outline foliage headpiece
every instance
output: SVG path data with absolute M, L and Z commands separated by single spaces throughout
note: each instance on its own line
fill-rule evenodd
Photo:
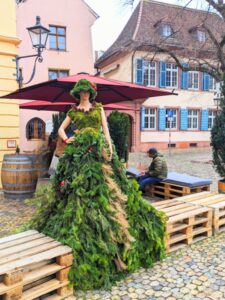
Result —
M 80 79 L 74 86 L 72 90 L 70 92 L 71 95 L 79 101 L 80 99 L 80 92 L 82 91 L 86 91 L 90 92 L 90 101 L 93 102 L 97 95 L 97 88 L 95 84 L 96 83 L 92 83 L 86 79 Z

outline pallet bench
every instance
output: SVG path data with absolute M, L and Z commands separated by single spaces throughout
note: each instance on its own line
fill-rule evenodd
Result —
M 27 231 L 0 239 L 0 300 L 31 300 L 35 299 L 56 300 L 65 299 L 65 297 L 72 295 L 73 292 L 69 285 L 68 274 L 73 261 L 73 257 L 71 247 L 65 246 L 51 238 L 39 233 L 34 230 Z
M 190 203 L 196 206 L 201 207 L 208 207 L 212 209 L 213 213 L 213 217 L 212 222 L 213 226 L 214 234 L 216 234 L 222 231 L 225 231 L 225 194 L 221 194 L 209 192 L 204 192 L 193 195 L 189 195 L 184 197 L 181 197 L 174 200 L 185 203 Z
M 212 235 L 212 209 L 207 207 L 197 207 L 192 204 L 179 202 L 174 199 L 151 203 L 156 209 L 165 213 L 167 221 L 166 222 L 166 236 L 165 240 L 166 250 L 167 253 L 177 250 L 187 245 L 189 245 Z
M 205 179 L 185 174 L 181 174 L 176 172 L 169 172 L 167 178 L 161 182 L 153 185 L 152 186 L 150 190 L 152 194 L 152 196 L 159 197 L 165 199 L 171 199 L 183 196 L 190 194 L 192 194 L 210 190 L 210 184 L 213 182 L 209 179 Z
M 152 185 L 151 189 L 150 187 L 150 192 L 152 196 L 161 198 L 166 199 L 171 199 L 190 194 L 198 193 L 204 191 L 208 191 L 210 190 L 210 186 L 208 185 L 204 185 L 196 187 L 192 187 L 184 186 L 176 184 L 164 182 L 159 182 L 159 183 Z

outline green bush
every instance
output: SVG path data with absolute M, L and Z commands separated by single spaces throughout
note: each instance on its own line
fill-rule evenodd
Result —
M 213 163 L 218 174 L 224 179 L 225 179 L 225 72 L 223 75 L 223 80 L 221 90 L 220 110 L 217 113 L 211 133 L 211 142 L 213 153 Z
M 117 111 L 113 111 L 109 116 L 108 119 L 109 129 L 111 137 L 115 145 L 116 150 L 118 155 L 120 159 L 124 159 L 126 162 L 128 158 L 128 137 L 130 128 L 130 124 L 129 117 L 127 114 L 121 113 Z

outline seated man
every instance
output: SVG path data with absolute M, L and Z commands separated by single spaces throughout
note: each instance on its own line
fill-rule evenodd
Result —
M 140 190 L 143 192 L 145 191 L 145 187 L 146 185 L 150 185 L 161 181 L 167 177 L 167 171 L 168 171 L 166 162 L 162 154 L 159 153 L 156 148 L 150 148 L 148 151 L 148 156 L 153 159 L 149 167 L 149 170 L 145 172 L 142 172 L 140 176 L 137 179 L 140 186 Z

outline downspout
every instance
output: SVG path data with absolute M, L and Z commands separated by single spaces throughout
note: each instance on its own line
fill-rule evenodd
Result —
M 137 50 L 138 49 L 134 50 L 133 55 L 132 53 L 131 64 L 131 83 L 134 83 L 134 58 L 137 51 Z

